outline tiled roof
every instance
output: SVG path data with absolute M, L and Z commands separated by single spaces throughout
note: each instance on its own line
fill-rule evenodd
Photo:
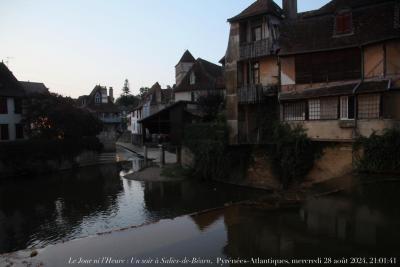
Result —
M 228 18 L 228 22 L 234 22 L 256 16 L 264 14 L 272 14 L 277 16 L 280 17 L 283 13 L 281 8 L 272 0 L 258 0 L 252 4 L 244 10 L 239 14 L 229 19 Z
M 49 93 L 49 91 L 47 87 L 42 83 L 26 81 L 20 81 L 25 90 L 26 94 L 30 95 L 31 94 L 44 94 Z
M 3 62 L 0 62 L 0 96 L 20 97 L 25 96 L 25 92 L 23 87 L 19 81 L 17 80 L 13 74 L 7 67 Z
M 198 58 L 191 68 L 182 80 L 180 84 L 175 88 L 175 92 L 191 91 L 200 90 L 207 90 L 224 89 L 225 86 L 223 73 L 223 69 L 222 67 L 202 59 Z M 195 76 L 195 83 L 190 85 L 190 77 L 193 72 Z
M 189 50 L 186 50 L 181 58 L 178 63 L 191 63 L 195 62 L 195 58 L 193 56 L 190 52 Z
M 281 49 L 280 54 L 282 55 L 321 51 L 331 50 L 358 46 L 391 39 L 400 38 L 400 30 L 395 28 L 395 0 L 333 0 L 318 10 L 298 14 L 298 19 L 294 20 L 284 20 L 281 26 L 281 33 L 279 41 Z M 335 36 L 334 21 L 336 12 L 343 8 L 350 9 L 352 13 L 353 33 Z

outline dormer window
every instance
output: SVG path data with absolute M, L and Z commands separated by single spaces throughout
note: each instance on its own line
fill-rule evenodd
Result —
M 195 84 L 196 80 L 196 78 L 194 72 L 192 72 L 190 76 L 190 84 L 193 85 Z
M 353 32 L 353 28 L 352 15 L 351 11 L 347 10 L 345 10 L 337 13 L 335 19 L 335 35 L 349 34 Z
M 100 104 L 101 102 L 101 96 L 99 92 L 98 91 L 95 95 L 95 102 L 96 104 Z

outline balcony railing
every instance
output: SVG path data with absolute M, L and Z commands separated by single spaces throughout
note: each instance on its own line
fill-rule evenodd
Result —
M 273 46 L 272 43 L 272 39 L 268 38 L 248 43 L 241 44 L 240 47 L 240 60 L 242 60 L 254 58 L 271 55 L 271 51 Z
M 250 85 L 245 85 L 239 88 L 238 87 L 238 92 L 237 94 L 238 98 L 238 102 L 241 104 L 251 104 L 262 103 L 266 101 L 267 97 L 275 95 L 277 92 L 277 87 L 275 86 L 265 86 L 258 84 L 256 85 L 252 84 L 248 84 Z

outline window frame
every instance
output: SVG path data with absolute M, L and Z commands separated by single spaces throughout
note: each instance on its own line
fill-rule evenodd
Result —
M 289 102 L 283 103 L 283 120 L 286 121 L 306 121 L 307 119 L 307 103 L 304 101 L 297 101 L 295 102 Z M 291 108 L 292 110 L 293 111 L 291 116 L 288 116 L 288 109 Z M 297 116 L 296 112 L 298 111 L 302 112 L 300 111 L 303 110 L 302 115 L 298 116 Z
M 334 29 L 335 29 L 334 35 L 337 36 L 352 34 L 354 30 L 353 29 L 353 18 L 351 10 L 343 10 L 338 12 L 335 16 L 334 21 L 335 19 L 335 25 Z
M 355 102 L 355 97 L 353 96 L 341 96 L 340 99 L 340 115 L 339 119 L 342 120 L 355 120 L 356 111 Z M 350 104 L 350 99 L 353 99 L 353 116 L 351 119 L 349 115 L 350 113 L 350 107 L 349 102 Z M 344 104 L 346 108 L 344 112 L 344 108 Z
M 95 104 L 101 104 L 102 99 L 100 98 L 102 98 L 100 93 L 98 92 L 96 92 L 95 97 Z

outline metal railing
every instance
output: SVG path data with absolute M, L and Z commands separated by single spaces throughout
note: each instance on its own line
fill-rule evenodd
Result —
M 245 85 L 239 88 L 237 94 L 238 98 L 238 102 L 241 104 L 251 104 L 262 103 L 266 101 L 268 96 L 271 96 L 277 93 L 277 89 L 276 86 L 264 86 L 260 84 L 248 84 L 250 85 Z

